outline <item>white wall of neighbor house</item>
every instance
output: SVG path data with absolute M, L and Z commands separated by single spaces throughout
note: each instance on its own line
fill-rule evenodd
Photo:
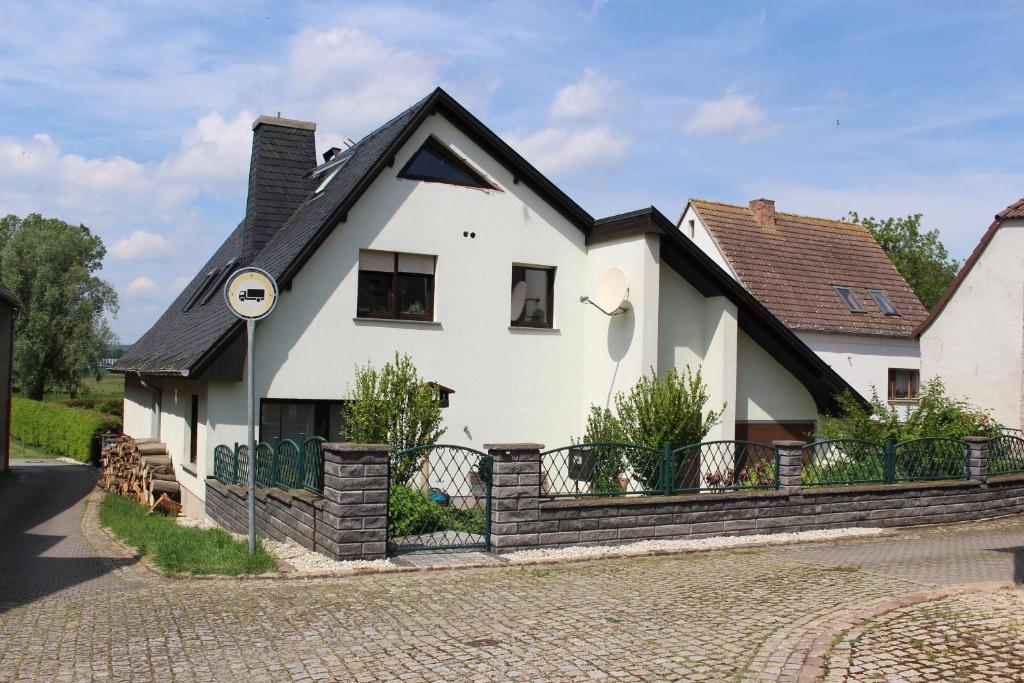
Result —
M 732 267 L 710 232 L 703 224 L 696 210 L 688 204 L 677 226 L 681 233 L 690 239 L 718 265 L 737 281 L 738 279 Z
M 966 397 L 979 407 L 991 410 L 994 418 L 1010 427 L 1021 427 L 1024 421 L 1022 361 L 1024 354 L 1024 220 L 1008 220 L 1003 222 L 943 310 L 921 337 L 922 377 L 941 377 L 952 394 Z
M 796 331 L 797 336 L 824 360 L 861 395 L 869 399 L 875 390 L 884 402 L 888 399 L 889 369 L 921 370 L 921 350 L 918 341 L 914 339 L 869 335 L 851 335 Z

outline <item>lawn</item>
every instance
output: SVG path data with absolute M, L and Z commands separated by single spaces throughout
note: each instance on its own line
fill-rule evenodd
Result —
M 103 370 L 98 381 L 95 376 L 90 376 L 83 379 L 83 388 L 76 398 L 83 399 L 123 399 L 124 393 L 124 375 Z M 44 397 L 45 401 L 65 402 L 71 397 L 66 393 L 49 393 Z
M 28 445 L 17 439 L 12 438 L 10 448 L 10 459 L 55 459 L 62 456 L 62 454 L 52 452 L 36 447 Z
M 275 570 L 277 566 L 276 560 L 258 544 L 256 553 L 250 557 L 246 542 L 236 540 L 224 530 L 180 527 L 171 517 L 158 513 L 148 514 L 145 507 L 119 495 L 107 493 L 100 506 L 100 519 L 102 524 L 110 529 L 126 543 L 136 548 L 140 555 L 150 556 L 158 567 L 168 573 L 177 572 L 196 574 L 219 574 L 226 575 L 257 574 Z

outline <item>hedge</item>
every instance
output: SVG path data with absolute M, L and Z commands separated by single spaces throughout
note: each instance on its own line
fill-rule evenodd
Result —
M 74 408 L 17 397 L 13 397 L 11 409 L 11 435 L 27 444 L 65 455 L 86 463 L 99 455 L 100 435 L 106 431 L 120 432 L 121 419 L 93 411 Z

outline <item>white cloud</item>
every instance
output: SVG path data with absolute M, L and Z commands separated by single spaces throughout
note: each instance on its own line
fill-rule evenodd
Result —
M 578 129 L 558 127 L 549 127 L 522 138 L 512 135 L 503 135 L 504 139 L 525 158 L 546 173 L 566 173 L 596 166 L 613 167 L 622 161 L 631 141 L 628 136 L 614 134 L 607 124 L 596 124 Z
M 135 229 L 128 237 L 118 240 L 111 246 L 109 253 L 114 260 L 132 261 L 139 260 L 151 260 L 159 258 L 171 250 L 171 243 L 161 235 Z
M 756 103 L 753 97 L 729 90 L 721 98 L 700 103 L 689 120 L 684 125 L 685 132 L 692 135 L 703 136 L 710 135 L 733 136 L 742 142 L 746 142 L 773 134 L 779 130 L 780 126 L 769 123 L 766 111 Z
M 567 85 L 559 90 L 550 109 L 549 116 L 554 120 L 569 120 L 590 117 L 607 109 L 620 84 L 616 81 L 605 76 L 595 69 L 587 68 L 578 82 Z
M 160 289 L 154 280 L 145 276 L 140 276 L 128 283 L 123 290 L 125 295 L 131 297 L 143 297 L 157 293 Z

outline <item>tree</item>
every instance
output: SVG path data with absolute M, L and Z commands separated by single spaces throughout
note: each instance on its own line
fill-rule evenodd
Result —
M 31 214 L 22 219 L 11 214 L 0 220 L 0 278 L 25 306 L 17 321 L 14 360 L 15 378 L 27 398 L 41 400 L 46 392 L 56 389 L 65 390 L 73 395 L 80 390 L 82 378 L 96 372 L 104 352 L 116 339 L 107 322 L 107 315 L 117 313 L 118 296 L 110 284 L 96 275 L 106 251 L 101 239 L 83 225 L 74 226 L 59 220 Z
M 371 365 L 357 366 L 354 391 L 343 409 L 345 439 L 355 443 L 378 443 L 389 444 L 395 453 L 417 446 L 435 443 L 445 432 L 437 388 L 421 378 L 408 355 L 396 353 L 393 362 L 386 363 L 378 370 Z M 392 462 L 394 481 L 404 483 L 414 474 L 417 458 L 404 457 Z
M 866 227 L 876 240 L 927 310 L 932 310 L 955 278 L 960 264 L 950 257 L 940 239 L 938 230 L 921 231 L 921 213 L 901 218 L 878 219 L 874 217 L 861 218 L 857 212 L 849 211 L 849 219 Z

